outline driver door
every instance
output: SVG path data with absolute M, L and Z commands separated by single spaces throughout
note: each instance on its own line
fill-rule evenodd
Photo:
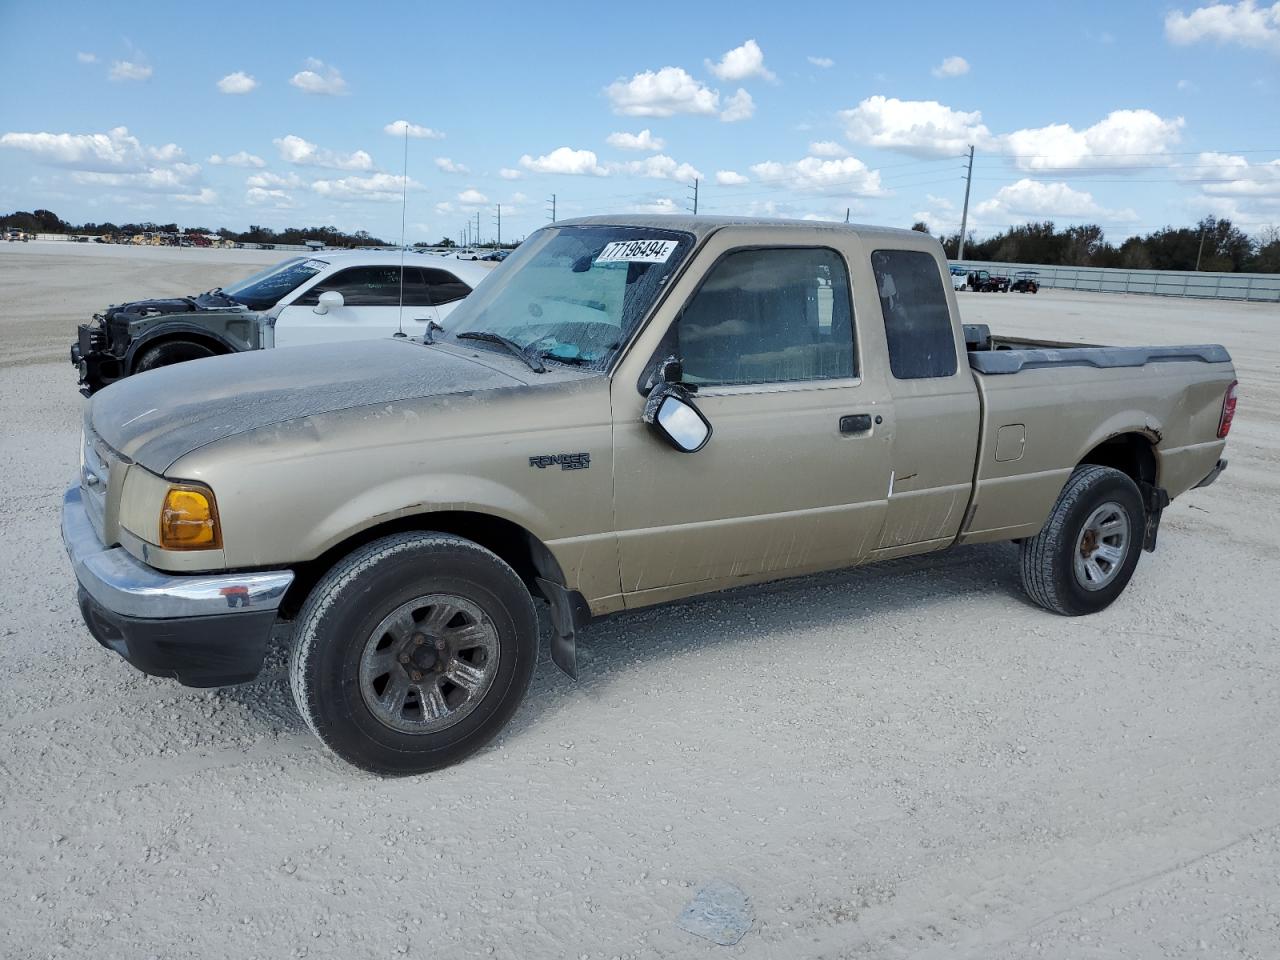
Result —
M 420 268 L 408 265 L 403 268 L 403 311 L 400 306 L 401 290 L 401 266 L 392 264 L 348 267 L 320 280 L 303 293 L 292 303 L 282 309 L 276 322 L 275 343 L 277 347 L 387 337 L 392 336 L 402 329 L 408 336 L 420 336 L 427 322 L 439 319 Z M 325 308 L 318 303 L 320 295 L 333 290 L 342 295 L 343 305 Z
M 679 453 L 640 421 L 643 403 L 634 377 L 623 373 L 614 377 L 615 503 L 623 594 L 631 607 L 720 587 L 855 564 L 878 545 L 887 499 L 892 408 L 878 378 L 864 379 L 856 351 L 849 272 L 843 255 L 827 246 L 732 249 L 729 230 L 712 237 L 698 259 L 708 273 L 674 318 L 651 356 L 674 354 L 683 360 L 685 383 L 698 386 L 692 400 L 714 429 L 708 443 L 695 453 Z

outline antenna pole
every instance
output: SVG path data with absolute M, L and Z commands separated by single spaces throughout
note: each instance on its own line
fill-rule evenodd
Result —
M 967 172 L 965 176 L 966 184 L 962 217 L 962 221 L 957 254 L 957 260 L 963 260 L 967 228 L 967 215 L 968 211 L 974 154 L 974 145 L 969 145 Z
M 405 124 L 404 151 L 403 156 L 402 199 L 402 219 L 400 241 L 400 268 L 398 314 L 398 330 L 395 336 L 401 338 L 406 336 L 403 329 L 404 271 L 404 258 L 406 234 L 407 190 L 407 163 L 409 132 L 409 124 L 406 119 Z

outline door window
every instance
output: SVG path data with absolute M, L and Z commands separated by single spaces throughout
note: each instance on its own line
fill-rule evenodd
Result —
M 319 294 L 329 291 L 336 291 L 342 294 L 345 306 L 397 306 L 401 301 L 401 268 L 397 265 L 365 266 L 348 268 L 320 281 L 295 302 L 299 305 L 310 306 L 317 305 Z M 431 300 L 419 267 L 405 266 L 404 271 L 403 302 L 405 306 L 432 306 Z
M 444 270 L 433 268 L 420 268 L 427 287 L 431 302 L 434 306 L 442 306 L 465 298 L 472 291 L 470 286 L 452 274 Z
M 674 350 L 683 360 L 685 381 L 702 385 L 756 384 L 850 378 L 856 375 L 850 285 L 845 263 L 835 251 L 825 248 L 744 249 L 727 254 L 717 262 L 676 321 Z
M 937 260 L 924 251 L 876 250 L 871 258 L 885 325 L 891 372 L 896 379 L 939 378 L 953 376 L 958 368 L 952 322 Z

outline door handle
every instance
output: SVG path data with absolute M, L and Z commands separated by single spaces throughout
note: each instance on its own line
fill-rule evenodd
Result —
M 841 434 L 846 435 L 860 434 L 869 432 L 872 427 L 872 419 L 870 414 L 844 415 L 839 419 L 839 429 Z

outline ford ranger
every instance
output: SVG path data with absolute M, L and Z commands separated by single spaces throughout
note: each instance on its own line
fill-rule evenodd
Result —
M 576 677 L 576 635 L 591 618 L 731 587 L 984 542 L 1015 541 L 1024 590 L 1043 608 L 1069 617 L 1102 611 L 1124 591 L 1170 500 L 1216 479 L 1236 403 L 1233 364 L 1222 346 L 1112 348 L 1008 339 L 960 322 L 941 245 L 918 232 L 832 224 L 745 219 L 629 216 L 558 222 L 535 233 L 428 336 L 205 358 L 111 385 L 85 405 L 82 476 L 66 494 L 61 525 L 91 635 L 143 671 L 195 686 L 241 683 L 258 675 L 273 630 L 291 634 L 289 679 L 301 716 L 334 754 L 371 772 L 406 775 L 452 764 L 488 742 L 515 712 L 531 680 L 540 644 L 534 599 L 547 603 L 552 661 Z

